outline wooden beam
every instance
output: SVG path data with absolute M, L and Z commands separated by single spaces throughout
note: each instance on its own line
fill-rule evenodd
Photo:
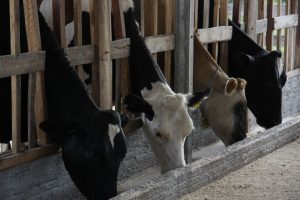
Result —
M 28 50 L 34 52 L 40 51 L 42 50 L 40 34 L 37 4 L 36 0 L 23 0 L 24 6 L 25 20 L 27 37 L 28 45 Z M 30 83 L 34 83 L 34 86 L 28 86 L 31 87 L 35 87 L 34 104 L 35 122 L 35 126 L 37 133 L 37 139 L 39 145 L 47 145 L 47 136 L 39 126 L 39 125 L 45 118 L 46 109 L 45 105 L 44 72 L 36 72 L 36 81 L 30 80 Z M 34 77 L 30 75 L 29 79 L 34 79 Z M 28 112 L 33 112 L 29 108 Z
M 274 31 L 272 24 L 273 23 L 268 23 L 267 33 L 266 38 L 266 46 L 267 50 L 272 51 L 273 39 L 273 29 Z M 267 18 L 268 20 L 272 20 L 273 16 L 273 0 L 268 0 L 267 3 L 268 1 L 267 8 Z
M 298 26 L 298 14 L 289 14 L 291 15 L 281 16 L 275 17 L 269 20 L 270 25 L 273 30 L 275 30 L 289 28 Z
M 12 120 L 12 151 L 14 155 L 20 151 L 21 135 L 21 77 L 19 76 L 12 76 L 11 79 L 11 98 Z M 16 54 L 20 53 L 20 19 L 19 21 L 20 16 L 19 7 L 20 9 L 19 1 L 17 0 L 11 0 L 10 2 L 9 0 L 10 18 L 10 34 L 11 38 L 10 42 L 11 50 L 11 54 L 15 55 Z
M 257 15 L 256 17 L 257 4 L 257 0 L 248 0 L 244 3 L 247 3 L 247 18 L 246 16 L 247 21 L 245 22 L 246 24 L 246 31 L 250 38 L 251 38 L 256 41 L 256 21 Z
M 99 84 L 100 90 L 92 92 L 100 92 L 100 94 L 98 102 L 100 102 L 99 106 L 103 109 L 112 109 L 112 65 L 110 49 L 111 33 L 111 13 L 109 5 L 109 0 L 101 0 L 99 1 L 94 1 L 94 5 L 99 4 L 94 7 L 97 8 L 94 13 L 95 17 L 95 30 L 97 30 L 96 34 L 98 35 L 98 41 L 95 41 L 96 47 L 99 51 L 97 55 L 99 59 Z M 96 24 L 98 20 L 97 25 Z
M 155 36 L 145 38 L 145 42 L 151 53 L 155 53 L 164 51 L 173 50 L 175 46 L 175 37 L 172 33 L 171 35 L 167 35 Z M 111 58 L 113 59 L 117 59 L 127 57 L 129 56 L 129 52 L 130 40 L 128 39 L 120 39 L 122 40 L 113 41 L 111 44 Z
M 10 155 L 6 153 L 3 157 L 0 153 L 0 171 L 2 171 L 9 168 L 20 165 L 21 164 L 27 163 L 34 160 L 47 156 L 54 154 L 58 151 L 58 147 L 57 146 L 49 145 L 51 146 L 43 147 L 39 147 L 16 154 L 10 154 Z
M 36 72 L 39 71 L 43 71 L 45 67 L 44 68 L 45 62 L 45 52 L 31 52 L 27 53 L 23 53 L 12 55 L 10 55 L 0 56 L 0 78 L 8 77 L 10 76 L 19 75 Z
M 238 24 L 240 21 L 240 6 L 241 8 L 240 0 L 234 0 L 233 3 L 233 15 L 232 19 L 234 23 Z
M 220 65 L 225 73 L 228 73 L 228 43 L 224 41 L 220 43 L 220 57 L 219 55 L 220 61 Z M 228 26 L 228 0 L 223 0 L 221 1 L 220 10 L 220 26 Z M 230 35 L 232 35 L 231 33 Z
M 258 21 L 259 20 L 264 20 L 265 18 L 265 0 L 258 0 L 258 16 L 257 18 L 259 19 L 256 21 L 256 34 L 258 34 L 257 38 L 257 42 L 260 46 L 264 48 L 265 44 L 265 42 L 264 38 L 265 34 L 264 33 L 266 32 L 267 28 L 267 19 L 266 22 L 262 27 L 258 27 Z M 259 32 L 260 29 L 264 28 L 265 26 L 266 28 L 266 30 L 260 33 Z
M 219 25 L 219 24 L 220 18 L 219 20 L 220 14 L 219 16 L 220 12 L 219 10 L 220 4 L 220 0 L 214 0 L 213 3 L 214 1 L 213 17 L 213 27 L 218 27 Z M 213 58 L 217 61 L 218 61 L 218 51 L 219 53 L 218 43 L 212 43 L 212 50 L 211 54 Z
M 295 49 L 296 47 L 295 52 L 296 50 L 295 54 L 297 55 L 300 55 L 300 26 L 297 26 L 296 35 L 296 45 Z M 296 56 L 295 61 L 295 68 L 300 68 L 300 56 Z M 298 22 L 300 19 L 300 0 L 297 0 L 298 5 L 297 8 L 298 18 Z
M 59 43 L 62 48 L 66 48 L 67 47 L 66 40 L 65 23 L 66 23 L 65 14 L 66 9 L 65 6 L 65 0 L 52 0 L 53 19 L 53 30 L 57 38 Z M 71 13 L 73 14 L 73 10 Z M 69 2 L 69 0 L 67 1 Z M 73 0 L 70 0 L 71 1 Z
M 221 26 L 217 27 L 202 29 L 198 29 L 197 31 L 197 35 L 198 35 L 200 40 L 203 44 L 212 43 L 216 42 L 227 41 L 231 40 L 232 36 L 232 27 L 230 26 Z
M 180 92 L 185 93 L 192 92 L 193 84 L 193 51 L 194 43 L 193 45 L 194 35 L 194 0 L 187 1 L 185 0 L 176 0 L 176 34 L 175 65 L 175 69 L 174 88 L 176 92 Z M 190 138 L 187 138 L 185 145 L 185 158 L 187 162 L 191 162 L 192 156 L 192 143 Z

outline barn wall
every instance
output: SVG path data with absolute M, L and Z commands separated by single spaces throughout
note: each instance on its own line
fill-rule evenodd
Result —
M 61 155 L 58 154 L 37 160 L 28 164 L 24 164 L 4 171 L 0 172 L 0 199 L 8 199 L 10 200 L 17 199 L 83 199 L 69 177 L 65 169 L 61 159 Z M 128 138 L 128 152 L 120 168 L 120 172 L 119 179 L 127 178 L 152 166 L 157 164 L 154 156 L 150 149 L 140 128 L 139 130 Z M 288 73 L 288 80 L 284 88 L 283 103 L 283 116 L 286 117 L 298 114 L 300 114 L 300 91 L 298 87 L 300 84 L 300 70 L 296 70 Z M 216 138 L 209 129 L 203 129 L 199 128 L 198 122 L 194 122 L 197 128 L 191 136 L 192 138 L 194 149 L 204 146 L 208 143 L 207 141 L 213 142 Z M 192 114 L 194 119 L 198 118 L 198 112 Z

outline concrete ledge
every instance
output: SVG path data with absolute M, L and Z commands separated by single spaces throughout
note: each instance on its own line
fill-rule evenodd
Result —
M 207 158 L 201 159 L 189 164 L 185 167 L 171 171 L 164 175 L 156 177 L 144 184 L 122 193 L 112 199 L 116 200 L 137 199 L 135 200 L 150 199 L 156 200 L 159 199 L 172 199 L 180 197 L 195 190 L 196 189 L 222 177 L 227 174 L 242 167 L 259 158 L 281 147 L 286 144 L 295 140 L 300 137 L 300 117 L 295 117 L 295 118 L 271 129 L 261 132 L 256 135 L 246 139 L 223 150 Z

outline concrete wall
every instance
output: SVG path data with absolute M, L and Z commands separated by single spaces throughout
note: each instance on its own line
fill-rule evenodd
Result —
M 83 199 L 80 194 L 70 179 L 65 169 L 61 159 L 61 155 L 57 154 L 26 164 L 0 172 L 0 199 L 18 200 L 21 199 Z M 152 166 L 157 165 L 156 159 L 153 154 L 141 130 L 137 130 L 136 133 L 128 137 L 128 152 L 120 168 L 119 179 L 127 178 Z M 288 74 L 289 77 L 286 85 L 284 89 L 283 106 L 283 116 L 286 117 L 300 113 L 300 91 L 298 87 L 300 84 L 300 70 L 296 70 Z M 210 129 L 201 129 L 197 120 L 199 113 L 195 112 L 191 114 L 195 122 L 196 129 L 191 135 L 194 149 L 207 145 L 212 142 L 216 141 L 217 139 Z

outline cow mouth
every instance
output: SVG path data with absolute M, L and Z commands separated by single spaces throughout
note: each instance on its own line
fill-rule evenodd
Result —
M 283 119 L 279 119 L 277 120 L 265 121 L 257 120 L 257 124 L 262 127 L 266 129 L 269 129 L 277 125 L 281 124 L 282 120 Z

